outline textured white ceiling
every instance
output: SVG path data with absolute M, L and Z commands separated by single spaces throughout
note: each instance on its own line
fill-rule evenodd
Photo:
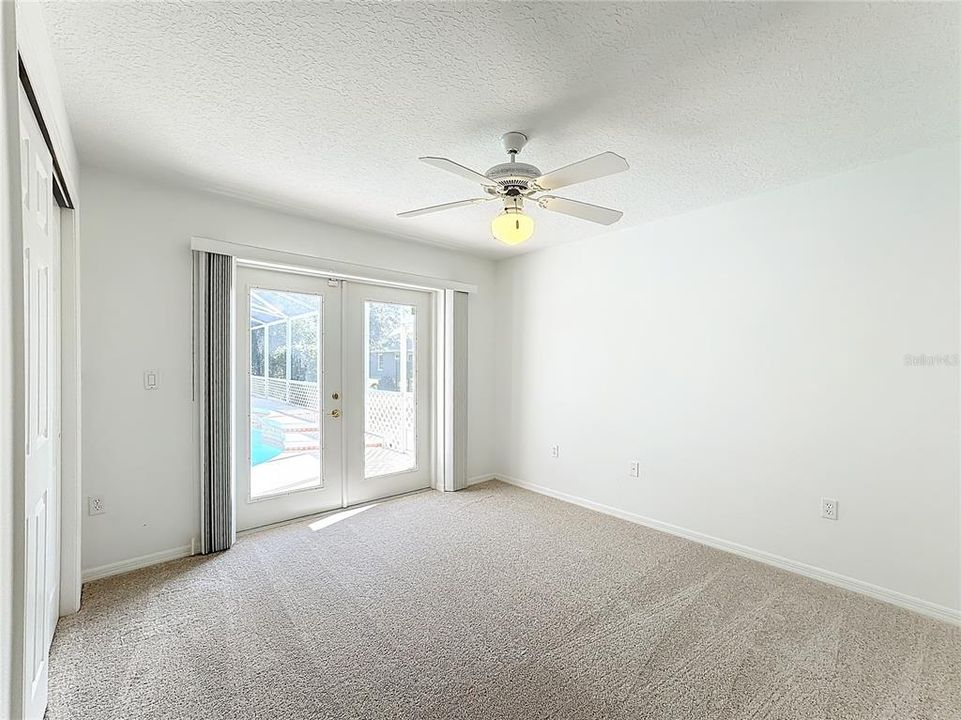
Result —
M 959 136 L 958 4 L 758 3 L 333 3 L 49 3 L 44 11 L 81 159 L 88 163 L 154 175 L 363 227 L 487 253 L 508 254 L 595 235 L 610 229 L 534 209 L 538 232 L 520 251 L 503 248 L 488 236 L 494 203 L 413 219 L 397 219 L 397 211 L 477 196 L 477 186 L 416 161 L 421 154 L 446 156 L 480 171 L 504 159 L 498 136 L 513 128 L 527 133 L 531 141 L 520 159 L 549 170 L 607 149 L 627 157 L 633 168 L 626 173 L 569 188 L 557 194 L 624 210 L 625 216 L 613 229 L 770 189 Z

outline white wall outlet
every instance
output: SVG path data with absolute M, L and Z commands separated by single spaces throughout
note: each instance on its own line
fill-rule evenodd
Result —
M 632 461 L 630 467 L 630 476 L 634 478 L 639 478 L 640 470 L 640 463 L 637 461 Z
M 104 499 L 102 495 L 92 495 L 88 497 L 88 515 L 97 515 L 106 513 Z
M 558 458 L 559 456 L 559 446 L 557 445 L 552 445 L 550 449 L 551 457 L 554 458 Z
M 830 520 L 838 520 L 838 501 L 835 499 L 821 497 L 821 517 Z

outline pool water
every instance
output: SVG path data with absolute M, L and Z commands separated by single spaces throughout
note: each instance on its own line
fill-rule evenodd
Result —
M 250 439 L 251 445 L 251 465 L 254 466 L 271 460 L 279 455 L 283 452 L 282 448 L 266 443 L 264 439 L 262 430 L 252 430 Z

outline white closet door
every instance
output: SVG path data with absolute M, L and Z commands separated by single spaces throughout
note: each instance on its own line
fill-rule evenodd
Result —
M 48 652 L 56 624 L 59 602 L 59 510 L 58 506 L 59 372 L 60 341 L 58 324 L 59 288 L 59 212 L 54 202 L 52 186 L 52 159 L 22 89 L 20 93 L 23 253 L 24 348 L 26 401 L 24 422 L 26 430 L 25 497 L 24 551 L 23 688 L 24 715 L 28 718 L 42 718 L 47 700 Z

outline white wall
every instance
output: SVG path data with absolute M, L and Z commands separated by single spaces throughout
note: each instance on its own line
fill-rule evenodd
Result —
M 103 494 L 107 514 L 83 518 L 83 565 L 85 570 L 187 546 L 197 531 L 197 482 L 191 394 L 191 275 L 190 236 L 205 237 L 457 280 L 478 285 L 479 292 L 470 299 L 469 427 L 468 476 L 491 474 L 493 453 L 494 263 L 463 254 L 332 226 L 215 196 L 177 189 L 100 170 L 83 169 L 84 210 L 80 223 L 84 239 L 81 253 L 84 416 L 83 461 L 84 495 Z M 162 383 L 158 391 L 144 392 L 141 375 L 146 368 L 159 368 Z
M 949 608 L 959 609 L 959 367 L 906 367 L 905 354 L 959 353 L 959 146 L 949 144 L 792 187 L 499 263 L 498 468 L 503 475 L 821 568 Z M 821 496 L 840 500 L 840 519 L 835 523 L 819 517 Z M 629 462 L 641 461 L 641 479 L 629 478 Z M 549 446 L 560 445 L 559 459 L 550 458 Z
M 22 497 L 22 491 L 16 492 L 14 478 L 21 475 L 22 463 L 15 460 L 23 451 L 14 427 L 22 421 L 18 405 L 12 401 L 19 380 L 16 372 L 17 356 L 23 352 L 16 340 L 14 313 L 21 311 L 15 293 L 20 290 L 14 281 L 14 272 L 23 272 L 19 260 L 22 251 L 20 210 L 18 88 L 16 65 L 16 35 L 14 5 L 0 2 L 0 718 L 13 717 L 14 687 L 20 676 L 16 672 L 14 630 L 23 626 L 14 622 L 14 583 L 17 576 L 14 559 L 15 529 L 22 521 L 23 515 L 14 511 L 15 500 Z

